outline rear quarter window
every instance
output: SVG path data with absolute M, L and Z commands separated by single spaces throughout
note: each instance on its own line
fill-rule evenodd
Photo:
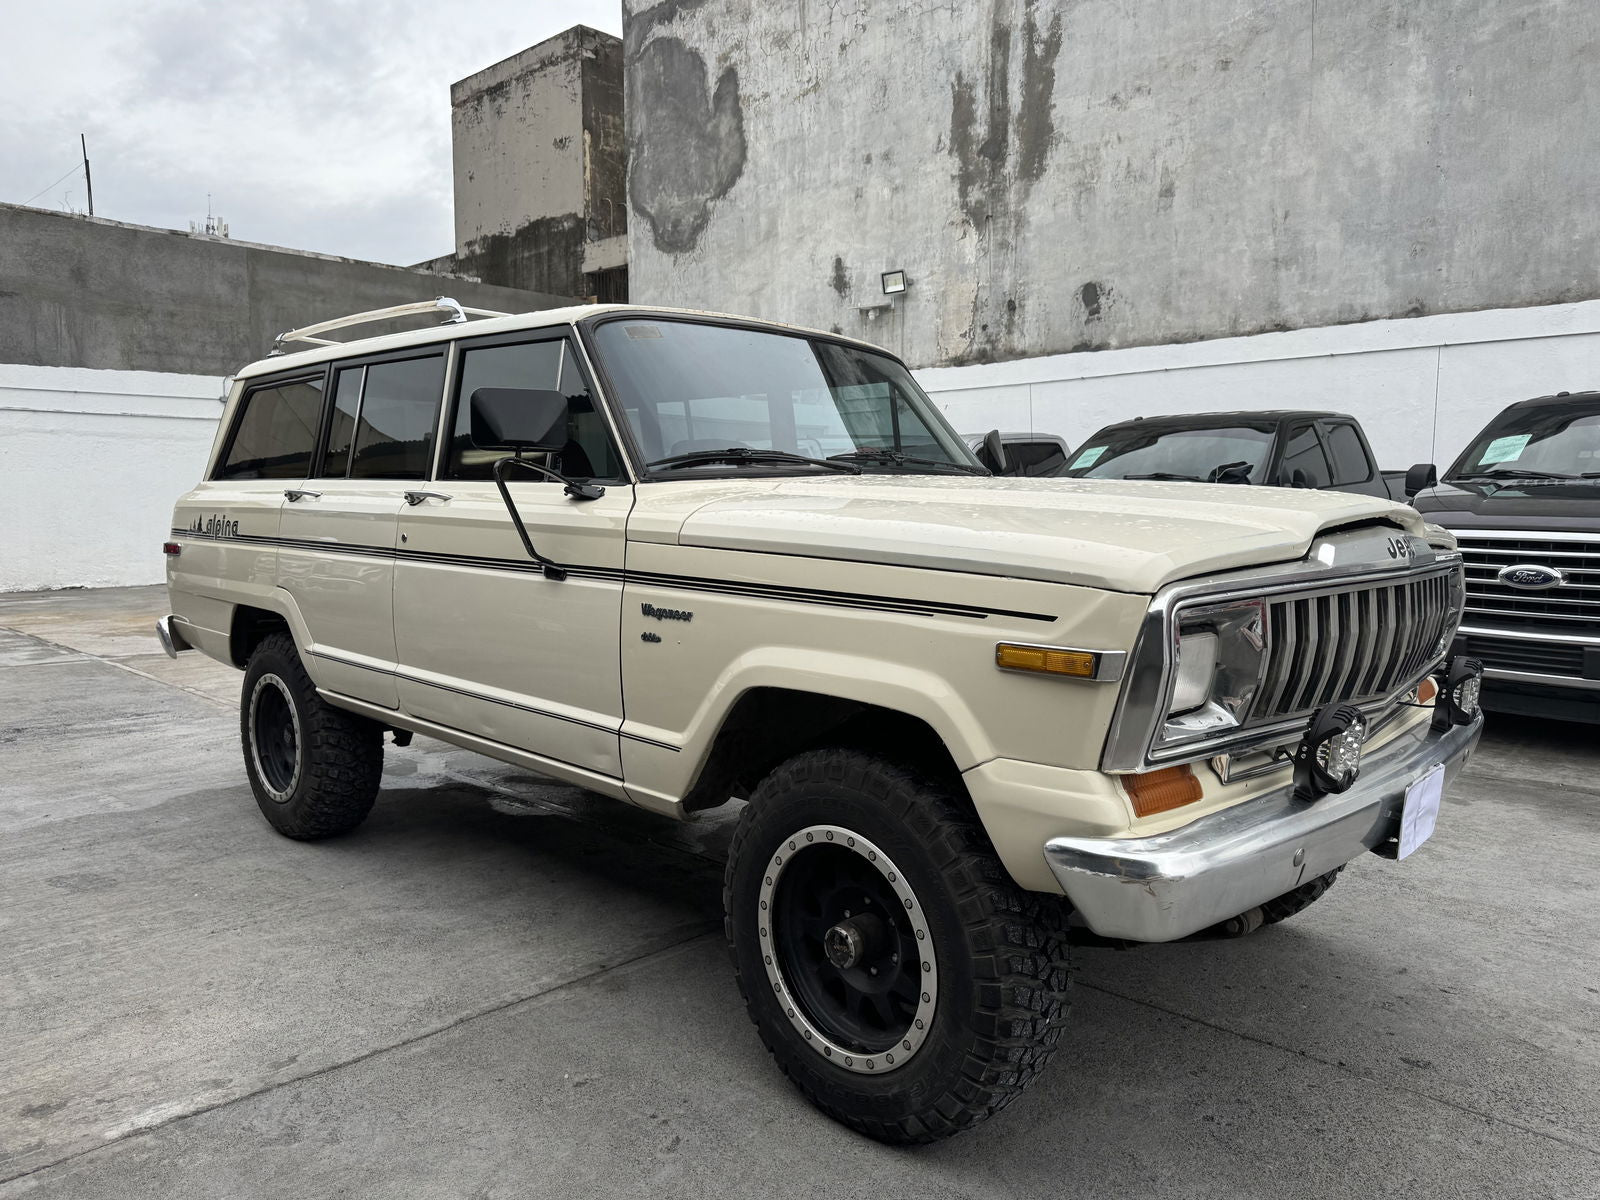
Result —
M 216 479 L 303 479 L 308 475 L 322 410 L 323 380 L 318 378 L 273 384 L 252 389 L 243 397 L 226 453 L 215 475 Z

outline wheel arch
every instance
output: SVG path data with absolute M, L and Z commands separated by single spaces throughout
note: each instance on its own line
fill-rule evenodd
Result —
M 743 690 L 729 705 L 710 740 L 708 750 L 682 800 L 682 811 L 691 812 L 719 806 L 731 797 L 747 798 L 764 775 L 794 755 L 825 746 L 845 746 L 871 751 L 949 782 L 954 794 L 967 798 L 958 757 L 939 730 L 924 715 L 842 694 L 772 685 L 756 685 Z
M 289 593 L 280 589 L 259 598 L 260 604 L 234 604 L 230 624 L 228 642 L 229 655 L 234 666 L 240 669 L 247 668 L 252 653 L 265 638 L 276 632 L 288 632 L 302 654 L 309 641 L 308 632 L 297 606 Z

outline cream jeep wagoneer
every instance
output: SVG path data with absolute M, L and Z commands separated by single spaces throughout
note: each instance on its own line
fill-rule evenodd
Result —
M 1211 929 L 1240 934 L 1300 912 L 1364 852 L 1401 860 L 1432 832 L 1442 790 L 1478 739 L 1477 663 L 1447 655 L 1463 604 L 1462 563 L 1450 540 L 1405 506 L 1348 493 L 1166 483 L 992 477 L 893 356 L 831 334 L 685 312 L 601 305 L 512 316 L 472 312 L 443 300 L 296 329 L 235 380 L 204 481 L 178 502 L 167 549 L 172 613 L 158 624 L 169 653 L 193 648 L 240 668 L 244 768 L 262 812 L 288 838 L 317 839 L 356 828 L 378 796 L 385 738 L 425 734 L 677 819 L 744 800 L 726 871 L 726 935 L 750 1016 L 784 1072 L 828 1115 L 886 1142 L 930 1141 L 982 1120 L 1017 1095 L 1052 1055 L 1065 1017 L 1069 921 L 1106 938 L 1157 943 Z M 363 320 L 448 311 L 450 324 L 343 343 L 321 336 Z

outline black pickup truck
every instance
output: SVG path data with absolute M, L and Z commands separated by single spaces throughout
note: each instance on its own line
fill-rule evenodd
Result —
M 1249 484 L 1340 490 L 1403 500 L 1402 481 L 1405 472 L 1380 472 L 1358 421 L 1347 414 L 1299 409 L 1208 413 L 1138 418 L 1106 426 L 1084 442 L 1063 475 L 1082 478 L 1146 479 Z
M 1600 723 L 1600 392 L 1589 391 L 1541 397 L 1508 406 L 1475 438 L 1439 481 L 1433 464 L 1420 464 L 1409 471 L 1406 488 L 1427 520 L 1448 527 L 1457 538 L 1465 560 L 1467 580 L 1466 610 L 1457 651 L 1484 662 L 1484 707 L 1530 715 Z

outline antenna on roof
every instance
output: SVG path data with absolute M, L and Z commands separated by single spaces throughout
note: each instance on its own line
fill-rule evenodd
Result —
M 193 221 L 189 223 L 191 235 L 224 238 L 229 238 L 229 228 L 228 223 L 214 216 L 212 212 L 212 193 L 207 193 L 207 214 L 203 224 Z
M 92 186 L 92 179 L 90 173 L 90 166 L 86 146 L 86 136 L 80 132 L 80 140 L 87 195 L 88 215 L 92 218 L 94 214 L 94 208 Z

